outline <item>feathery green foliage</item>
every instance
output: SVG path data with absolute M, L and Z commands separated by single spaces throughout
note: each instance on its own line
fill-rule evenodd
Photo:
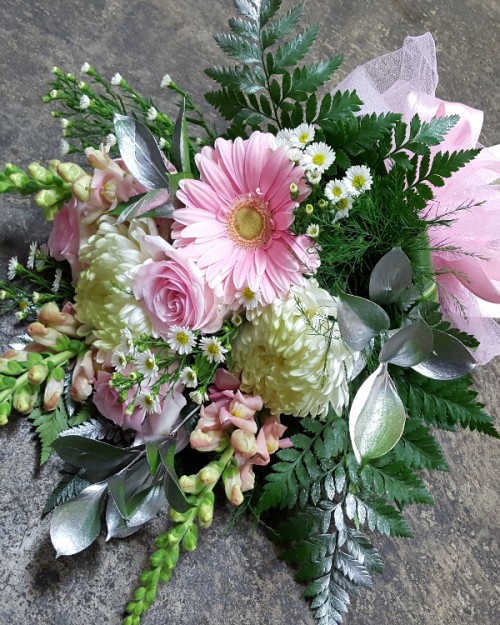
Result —
M 239 63 L 231 67 L 214 66 L 206 70 L 207 74 L 220 85 L 220 89 L 206 93 L 205 97 L 231 125 L 227 132 L 228 137 L 246 136 L 246 129 L 261 129 L 265 123 L 269 131 L 275 132 L 280 128 L 296 126 L 315 117 L 318 102 L 314 94 L 332 75 L 341 63 L 341 56 L 335 56 L 306 66 L 297 66 L 307 54 L 319 33 L 319 26 L 315 23 L 296 34 L 292 34 L 299 24 L 303 11 L 303 3 L 298 4 L 280 16 L 281 0 L 235 0 L 235 6 L 242 17 L 229 19 L 230 33 L 220 33 L 215 36 L 216 43 L 227 55 Z M 359 109 L 360 101 L 354 94 L 340 94 L 333 98 L 329 95 L 321 109 L 326 119 L 328 115 L 333 119 L 349 117 Z M 308 101 L 305 108 L 299 103 Z
M 34 408 L 28 416 L 32 423 L 41 444 L 41 451 L 40 464 L 43 465 L 48 459 L 52 452 L 52 444 L 58 437 L 60 433 L 68 429 L 68 414 L 63 399 L 61 398 L 55 410 L 46 413 L 43 409 L 43 395 L 39 394 Z

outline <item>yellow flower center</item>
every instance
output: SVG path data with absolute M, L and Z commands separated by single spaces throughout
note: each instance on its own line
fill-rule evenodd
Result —
M 361 175 L 355 175 L 352 180 L 352 184 L 355 189 L 359 190 L 365 185 L 366 181 L 366 179 Z
M 264 246 L 270 239 L 272 231 L 272 221 L 270 212 L 267 203 L 251 195 L 238 198 L 230 208 L 228 215 L 227 230 L 230 237 L 239 247 L 246 248 L 255 248 Z
M 324 154 L 322 153 L 317 153 L 312 157 L 312 161 L 314 165 L 318 166 L 322 166 L 324 163 L 326 159 Z
M 189 341 L 189 339 L 188 335 L 184 332 L 179 332 L 176 336 L 176 341 L 181 345 L 187 345 Z
M 342 198 L 338 201 L 337 206 L 338 210 L 344 210 L 348 205 L 348 198 Z
M 212 343 L 207 346 L 207 352 L 212 356 L 217 356 L 219 353 L 219 348 L 216 343 Z
M 152 357 L 148 357 L 145 361 L 145 365 L 148 370 L 153 370 L 155 367 L 155 359 Z
M 298 139 L 301 144 L 305 144 L 308 142 L 309 138 L 309 133 L 307 132 L 305 132 L 300 134 Z
M 243 289 L 242 294 L 245 300 L 251 301 L 254 298 L 255 294 L 252 289 L 251 290 L 248 286 Z

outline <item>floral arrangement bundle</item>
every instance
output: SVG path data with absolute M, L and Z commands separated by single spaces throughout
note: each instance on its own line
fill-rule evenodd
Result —
M 46 101 L 62 124 L 62 152 L 77 155 L 74 162 L 31 163 L 26 170 L 8 163 L 0 174 L 0 192 L 32 195 L 53 227 L 47 245 L 32 244 L 26 264 L 12 257 L 6 281 L 0 282 L 0 311 L 30 325 L 0 359 L 0 419 L 4 425 L 15 411 L 28 416 L 40 440 L 42 465 L 53 451 L 65 462 L 63 476 L 46 503 L 45 513 L 52 511 L 50 536 L 58 555 L 73 555 L 89 546 L 105 526 L 108 538 L 128 537 L 165 508 L 172 522 L 156 540 L 156 548 L 125 611 L 123 625 L 137 625 L 156 598 L 159 582 L 168 583 L 181 552 L 196 550 L 199 530 L 211 526 L 216 495 L 265 524 L 283 559 L 295 566 L 319 625 L 341 623 L 351 593 L 372 585 L 371 573 L 382 571 L 382 559 L 367 537 L 367 532 L 406 537 L 412 534 L 403 514 L 406 505 L 434 503 L 418 472 L 448 468 L 433 430 L 463 427 L 499 437 L 471 386 L 471 370 L 500 352 L 500 332 L 487 307 L 500 301 L 499 192 L 493 183 L 500 175 L 499 148 L 478 147 L 481 112 L 434 98 L 437 79 L 431 35 L 406 40 L 402 51 L 368 62 L 330 92 L 318 93 L 341 63 L 340 55 L 307 65 L 301 63 L 319 33 L 317 24 L 296 32 L 304 6 L 281 11 L 281 0 L 234 0 L 239 15 L 229 20 L 230 32 L 216 35 L 216 42 L 235 64 L 205 70 L 219 86 L 205 97 L 228 123 L 222 135 L 209 125 L 191 97 L 167 75 L 161 83 L 174 95 L 179 114 L 173 120 L 118 73 L 109 81 L 86 62 L 83 81 L 55 67 Z

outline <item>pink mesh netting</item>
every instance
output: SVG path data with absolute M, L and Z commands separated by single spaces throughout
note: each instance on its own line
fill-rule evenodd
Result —
M 454 211 L 452 226 L 429 229 L 431 245 L 438 247 L 445 245 L 453 246 L 462 252 L 433 252 L 433 260 L 437 271 L 440 300 L 444 314 L 454 325 L 476 336 L 481 343 L 475 354 L 478 364 L 484 364 L 500 353 L 500 327 L 492 317 L 500 317 L 500 169 L 500 145 L 484 149 L 474 160 L 446 181 L 445 186 L 434 189 L 435 199 L 421 216 L 431 218 Z M 455 151 L 479 146 L 478 142 L 483 120 L 483 113 L 460 103 L 446 102 L 435 97 L 438 78 L 434 40 L 429 32 L 419 37 L 406 37 L 401 49 L 377 58 L 355 69 L 335 90 L 356 90 L 363 101 L 362 113 L 400 112 L 407 121 L 417 112 L 426 121 L 435 116 L 459 114 L 461 119 L 439 147 L 439 151 Z M 456 211 L 460 206 L 472 205 L 469 209 Z

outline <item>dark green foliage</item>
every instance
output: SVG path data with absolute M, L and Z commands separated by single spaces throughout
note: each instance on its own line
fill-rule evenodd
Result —
M 413 535 L 409 526 L 399 510 L 390 504 L 382 497 L 375 496 L 370 492 L 366 491 L 354 496 L 357 504 L 357 511 L 358 517 L 364 513 L 359 510 L 364 508 L 366 516 L 366 524 L 371 531 L 377 531 L 382 534 L 389 536 L 410 537 Z
M 279 128 L 296 126 L 306 120 L 312 122 L 318 114 L 324 122 L 328 119 L 334 121 L 350 117 L 358 110 L 360 102 L 355 94 L 328 95 L 317 111 L 318 102 L 314 94 L 331 76 L 341 63 L 341 56 L 336 56 L 305 66 L 297 65 L 307 55 L 319 32 L 319 27 L 316 23 L 294 35 L 293 31 L 299 24 L 303 10 L 302 2 L 280 16 L 281 0 L 263 0 L 258 2 L 247 2 L 235 1 L 236 8 L 243 17 L 229 19 L 230 33 L 220 33 L 215 36 L 216 43 L 227 55 L 240 63 L 231 67 L 212 66 L 205 72 L 220 85 L 220 89 L 207 93 L 206 98 L 231 125 L 227 132 L 228 137 L 246 136 L 247 128 L 254 130 L 266 123 L 268 131 L 277 132 Z M 299 103 L 307 101 L 307 105 L 303 108 Z
M 332 478 L 332 473 L 338 464 L 338 456 L 345 448 L 348 434 L 345 420 L 334 418 L 323 422 L 312 419 L 305 419 L 301 421 L 305 432 L 292 436 L 293 448 L 283 449 L 277 453 L 278 462 L 274 463 L 271 471 L 266 477 L 266 483 L 256 510 L 259 514 L 271 508 L 292 508 L 296 505 L 303 506 L 310 500 L 314 504 L 318 503 L 323 494 L 331 489 L 329 483 Z
M 398 462 L 402 462 L 408 467 L 420 469 L 448 470 L 448 466 L 444 457 L 443 451 L 433 435 L 429 427 L 417 418 L 411 418 L 406 421 L 404 434 L 392 452 L 395 458 Z
M 434 500 L 427 490 L 419 476 L 402 462 L 395 460 L 391 453 L 364 466 L 360 473 L 361 481 L 365 489 L 395 501 L 400 505 L 416 503 L 425 504 L 434 504 Z
M 70 471 L 71 467 L 68 467 L 68 471 L 63 472 L 63 476 L 58 484 L 49 496 L 47 500 L 42 514 L 45 515 L 58 506 L 78 496 L 86 487 L 90 485 L 90 482 L 83 477 L 83 471 L 74 469 L 73 471 Z
M 407 372 L 404 377 L 398 375 L 395 379 L 399 393 L 404 402 L 410 417 L 420 419 L 434 427 L 449 430 L 454 430 L 456 426 L 479 431 L 495 438 L 500 438 L 499 434 L 494 425 L 492 418 L 483 411 L 484 404 L 477 402 L 477 392 L 472 389 L 472 379 L 470 375 L 455 380 L 443 381 L 429 379 L 414 372 Z

